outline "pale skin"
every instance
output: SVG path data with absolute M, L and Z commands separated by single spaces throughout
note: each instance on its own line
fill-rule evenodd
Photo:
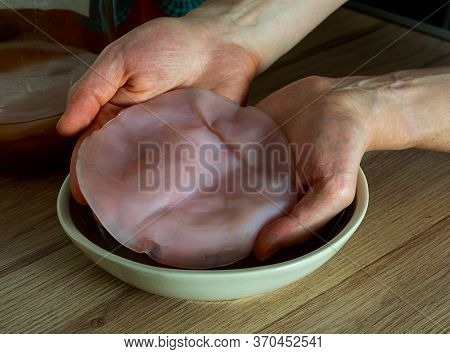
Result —
M 265 111 L 279 123 L 289 140 L 297 145 L 312 144 L 311 153 L 306 160 L 304 153 L 298 156 L 297 166 L 302 168 L 300 183 L 309 188 L 289 214 L 265 226 L 259 235 L 254 247 L 256 255 L 261 259 L 266 259 L 280 248 L 298 244 L 306 240 L 336 214 L 352 202 L 355 194 L 358 169 L 364 152 L 375 150 L 420 148 L 450 153 L 450 67 L 421 70 L 410 70 L 377 77 L 352 77 L 345 80 L 316 77 L 310 77 L 296 82 L 274 93 L 259 103 L 257 107 Z
M 254 251 L 259 259 L 266 259 L 281 248 L 298 244 L 304 241 L 353 200 L 360 161 L 366 151 L 375 150 L 418 148 L 450 152 L 450 67 L 405 71 L 374 77 L 351 77 L 344 80 L 316 77 L 300 80 L 272 94 L 257 105 L 277 122 L 290 141 L 299 145 L 308 144 L 313 147 L 307 160 L 300 154 L 296 165 L 304 167 L 300 183 L 305 186 L 299 202 L 287 215 L 266 225 L 255 242 Z M 105 49 L 88 72 L 74 85 L 69 94 L 67 108 L 58 125 L 59 133 L 68 136 L 82 133 L 78 143 L 126 107 L 144 101 L 170 90 L 183 87 L 199 87 L 212 90 L 240 103 L 244 103 L 250 82 L 301 39 L 345 1 L 322 0 L 320 6 L 314 0 L 254 0 L 220 1 L 209 1 L 183 18 L 175 19 L 164 18 L 148 22 L 113 43 Z M 71 187 L 74 197 L 80 202 L 84 201 L 72 169 Z M 75 162 L 77 146 L 72 157 Z

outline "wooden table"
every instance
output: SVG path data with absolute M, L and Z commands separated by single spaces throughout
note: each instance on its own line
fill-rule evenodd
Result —
M 127 332 L 240 332 L 447 332 L 449 324 L 450 174 L 450 155 L 408 149 L 400 152 L 379 152 L 368 154 L 362 164 L 369 181 L 371 199 L 367 216 L 361 227 L 341 252 L 318 271 L 288 287 L 270 294 L 237 301 L 214 303 L 184 301 L 159 297 L 139 290 L 119 281 L 92 264 L 69 240 L 60 227 L 55 212 L 56 196 L 67 170 L 63 169 L 30 174 L 2 174 L 0 182 L 0 332 L 92 332 L 96 333 Z M 400 69 L 446 65 L 450 65 L 450 43 L 345 9 L 340 9 L 315 31 L 253 83 L 250 99 L 252 103 L 290 82 L 308 75 L 344 76 L 359 68 L 354 74 L 378 74 Z M 86 270 L 75 282 L 70 281 Z

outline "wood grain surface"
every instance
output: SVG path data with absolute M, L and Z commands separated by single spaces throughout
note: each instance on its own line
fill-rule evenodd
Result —
M 186 332 L 190 333 L 209 332 L 241 333 L 254 332 L 296 333 L 321 332 L 369 333 L 404 332 L 447 332 L 449 327 L 450 279 L 449 273 L 450 227 L 450 155 L 414 150 L 392 152 L 373 152 L 365 156 L 362 165 L 368 179 L 371 197 L 368 213 L 361 227 L 340 253 L 316 272 L 288 287 L 269 294 L 242 300 L 213 303 L 186 301 L 164 298 L 144 292 L 119 281 L 92 264 L 69 240 L 60 227 L 56 215 L 55 204 L 58 191 L 68 168 L 26 173 L 1 173 L 0 178 L 0 332 L 127 333 Z M 346 9 L 340 9 L 255 81 L 251 89 L 250 103 L 254 103 L 275 90 L 295 80 L 309 75 L 344 76 L 348 74 L 378 74 L 408 68 L 450 65 L 450 43 Z

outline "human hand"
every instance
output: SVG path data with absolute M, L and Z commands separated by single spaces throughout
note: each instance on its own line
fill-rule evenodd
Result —
M 258 236 L 254 246 L 255 255 L 263 261 L 282 248 L 301 243 L 307 240 L 332 218 L 353 201 L 355 195 L 358 171 L 363 154 L 369 149 L 397 149 L 412 146 L 413 125 L 401 112 L 402 101 L 394 92 L 392 86 L 399 83 L 391 76 L 387 75 L 375 78 L 355 77 L 343 80 L 317 77 L 310 77 L 296 82 L 274 93 L 259 103 L 257 107 L 270 115 L 281 127 L 290 142 L 294 144 L 297 181 L 300 197 L 299 201 L 289 214 L 273 221 L 265 226 Z
M 152 21 L 137 28 L 109 46 L 103 51 L 91 69 L 74 85 L 69 94 L 66 110 L 57 127 L 60 134 L 68 136 L 77 134 L 88 128 L 80 138 L 72 154 L 71 173 L 71 191 L 77 201 L 85 202 L 79 189 L 74 164 L 80 144 L 89 135 L 129 105 L 142 102 L 172 89 L 193 86 L 212 90 L 238 102 L 244 102 L 249 83 L 255 74 L 263 71 L 280 56 L 291 48 L 320 22 L 342 4 L 344 0 L 327 1 L 318 8 L 311 5 L 309 1 L 288 0 L 283 2 L 277 1 L 260 2 L 255 0 L 219 1 L 210 0 L 184 17 L 177 19 L 163 18 Z M 298 14 L 310 14 L 298 22 Z
M 77 201 L 84 202 L 76 177 L 75 164 L 79 147 L 84 139 L 117 115 L 125 107 L 145 101 L 157 95 L 176 88 L 189 87 L 198 87 L 212 90 L 237 102 L 244 102 L 249 84 L 257 71 L 257 63 L 252 54 L 226 36 L 222 36 L 220 25 L 203 20 L 196 21 L 192 16 L 178 19 L 163 18 L 151 21 L 137 28 L 111 44 L 103 51 L 93 65 L 71 89 L 68 98 L 66 110 L 58 124 L 58 130 L 62 135 L 71 136 L 86 129 L 79 139 L 72 155 L 71 172 L 71 183 L 72 193 Z

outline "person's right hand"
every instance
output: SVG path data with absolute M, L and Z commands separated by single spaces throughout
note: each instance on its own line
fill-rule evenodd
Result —
M 212 90 L 237 102 L 241 103 L 245 100 L 249 84 L 256 73 L 258 64 L 255 55 L 232 41 L 223 33 L 219 24 L 187 16 L 183 18 L 162 18 L 151 21 L 137 28 L 111 44 L 101 53 L 93 65 L 71 89 L 68 96 L 66 109 L 57 126 L 59 133 L 65 136 L 71 136 L 84 131 L 79 139 L 72 155 L 71 172 L 71 184 L 72 194 L 78 202 L 83 203 L 84 199 L 79 188 L 76 176 L 75 165 L 78 149 L 84 139 L 117 115 L 125 107 L 142 102 L 172 89 L 187 87 L 197 87 Z

